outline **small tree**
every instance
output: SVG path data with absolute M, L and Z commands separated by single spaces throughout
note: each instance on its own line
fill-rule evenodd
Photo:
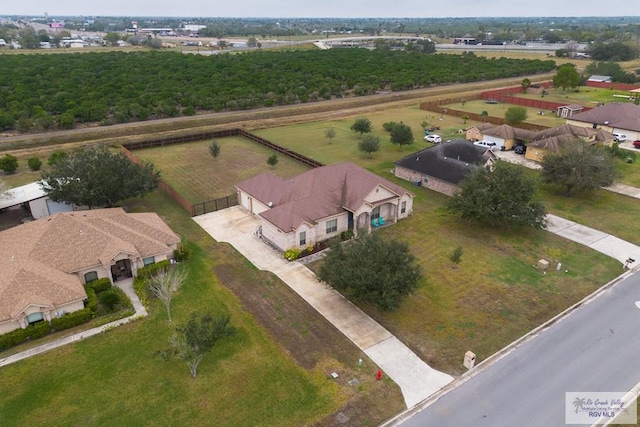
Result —
M 256 38 L 252 36 L 253 37 L 249 37 L 247 41 L 247 47 L 257 47 L 258 43 L 257 39 Z
M 472 170 L 462 181 L 458 191 L 448 202 L 448 209 L 463 218 L 487 224 L 493 226 L 530 226 L 536 228 L 544 228 L 545 207 L 534 199 L 537 191 L 535 179 L 526 176 L 522 167 L 498 160 L 493 171 L 479 167 Z
M 278 161 L 278 157 L 276 154 L 272 154 L 274 155 L 269 156 L 267 160 L 268 165 L 272 166 L 270 167 L 274 167 L 277 165 Z
M 553 78 L 553 83 L 554 87 L 558 88 L 562 88 L 563 91 L 565 91 L 569 88 L 574 88 L 579 86 L 580 82 L 580 75 L 576 69 L 576 65 L 569 63 L 558 66 L 556 75 Z
M 0 157 L 0 169 L 2 169 L 5 173 L 9 174 L 13 173 L 17 170 L 18 166 L 18 161 L 17 157 L 14 156 L 9 154 L 5 154 L 1 159 Z
M 391 131 L 391 142 L 394 144 L 399 146 L 401 150 L 404 145 L 408 145 L 414 143 L 414 137 L 411 128 L 407 125 L 402 123 L 394 125 Z
M 466 124 L 469 119 L 469 116 L 465 114 L 465 116 L 464 114 L 461 118 L 463 119 L 463 124 Z
M 519 106 L 513 106 L 509 107 L 505 113 L 505 120 L 507 124 L 514 125 L 524 122 L 527 118 L 527 112 L 526 108 Z
M 372 153 L 379 151 L 380 147 L 380 141 L 379 137 L 372 135 L 368 134 L 363 136 L 359 142 L 358 149 L 366 154 L 370 158 Z
M 617 176 L 614 159 L 600 147 L 591 145 L 578 139 L 562 146 L 559 151 L 546 153 L 541 161 L 543 182 L 560 185 L 565 187 L 567 194 L 574 192 L 587 192 L 610 186 L 614 183 Z
M 210 144 L 209 145 L 209 151 L 211 155 L 215 158 L 216 158 L 220 155 L 220 151 L 221 149 L 220 145 L 216 140 L 212 140 Z
M 463 252 L 463 247 L 459 246 L 454 249 L 454 251 L 450 254 L 449 258 L 451 262 L 455 265 L 459 264 L 461 261 L 462 256 Z
M 484 122 L 488 122 L 487 121 L 489 115 L 487 111 L 485 110 L 483 110 L 480 115 L 481 115 L 481 118 L 482 116 Z
M 210 351 L 217 342 L 225 337 L 229 337 L 235 334 L 235 328 L 230 325 L 230 318 L 228 315 L 224 316 L 215 316 L 211 313 L 207 313 L 199 317 L 196 313 L 192 313 L 191 317 L 187 323 L 176 327 L 175 331 L 169 340 L 170 347 L 166 350 L 157 352 L 156 355 L 162 357 L 166 360 L 173 358 L 184 361 L 187 365 L 193 378 L 197 378 L 197 369 L 205 354 Z
M 50 167 L 54 165 L 59 161 L 67 156 L 67 153 L 63 151 L 57 150 L 52 153 L 48 156 L 47 163 Z
M 379 233 L 373 233 L 369 234 L 362 232 L 347 245 L 343 245 L 336 239 L 330 243 L 330 249 L 319 270 L 318 275 L 320 279 L 354 300 L 363 301 L 373 304 L 379 309 L 385 311 L 398 307 L 403 297 L 412 293 L 417 288 L 422 275 L 421 269 L 406 243 L 395 240 L 383 240 Z
M 353 131 L 362 135 L 365 133 L 370 133 L 372 129 L 372 125 L 371 121 L 367 118 L 358 118 L 352 125 L 350 128 Z
M 42 165 L 42 161 L 39 158 L 35 157 L 31 157 L 33 158 L 29 158 L 27 162 L 28 166 L 31 171 L 39 171 Z
M 183 270 L 175 268 L 175 269 L 162 271 L 153 276 L 149 280 L 148 289 L 159 299 L 164 303 L 168 317 L 168 322 L 172 323 L 171 312 L 171 302 L 174 294 L 182 285 L 186 279 L 186 274 Z
M 525 93 L 526 94 L 528 89 L 531 85 L 531 80 L 527 78 L 525 78 L 521 81 L 521 85 L 523 89 L 523 93 Z
M 331 127 L 326 128 L 324 131 L 324 136 L 331 142 L 334 137 L 336 136 L 336 132 L 335 128 L 331 126 Z

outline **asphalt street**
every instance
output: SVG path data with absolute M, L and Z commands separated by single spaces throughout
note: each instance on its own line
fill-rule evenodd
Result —
M 640 309 L 636 304 L 640 299 L 640 274 L 634 274 L 611 288 L 539 334 L 436 401 L 401 424 L 406 427 L 418 426 L 487 427 L 538 427 L 565 426 L 565 392 L 627 392 L 640 381 Z

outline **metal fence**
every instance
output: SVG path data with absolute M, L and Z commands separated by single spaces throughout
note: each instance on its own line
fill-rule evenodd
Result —
M 192 205 L 192 216 L 202 215 L 203 214 L 227 208 L 238 204 L 238 198 L 236 194 L 233 194 L 228 196 L 198 203 Z

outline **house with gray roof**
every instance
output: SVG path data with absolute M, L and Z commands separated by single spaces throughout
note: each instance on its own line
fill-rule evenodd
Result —
M 58 213 L 0 232 L 0 334 L 41 321 L 46 321 L 83 308 L 86 295 L 83 285 L 99 278 L 108 278 L 113 282 L 135 275 L 138 268 L 170 258 L 180 239 L 156 213 L 126 213 L 120 208 Z
M 315 244 L 340 235 L 342 231 L 351 230 L 356 234 L 361 231 L 369 232 L 373 227 L 392 224 L 411 215 L 413 194 L 401 187 L 352 163 L 341 163 L 315 168 L 289 179 L 282 179 L 270 173 L 263 173 L 236 184 L 239 204 L 248 211 L 261 217 L 260 236 L 275 247 L 282 251 L 292 248 L 304 249 Z
M 471 170 L 481 167 L 489 167 L 498 159 L 493 151 L 485 147 L 478 146 L 463 139 L 456 139 L 450 142 L 437 145 L 409 155 L 396 162 L 394 172 L 397 177 L 410 181 L 418 185 L 449 195 L 453 195 L 457 189 L 458 185 Z
M 623 133 L 627 135 L 627 139 L 632 140 L 640 139 L 640 106 L 630 102 L 620 103 L 615 102 L 603 105 L 575 115 L 567 119 L 567 124 L 597 129 L 602 129 L 611 133 Z

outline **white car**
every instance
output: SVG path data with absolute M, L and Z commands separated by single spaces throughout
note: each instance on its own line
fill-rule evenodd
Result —
M 434 134 L 430 134 L 432 135 L 427 135 L 424 137 L 424 141 L 433 143 L 435 144 L 443 142 L 441 136 Z
M 622 142 L 626 141 L 627 137 L 627 135 L 626 134 L 618 133 L 613 133 L 613 138 L 615 142 Z
M 486 141 L 482 140 L 484 141 L 478 141 L 474 142 L 474 145 L 485 147 L 493 150 L 498 148 L 497 144 L 494 142 Z

